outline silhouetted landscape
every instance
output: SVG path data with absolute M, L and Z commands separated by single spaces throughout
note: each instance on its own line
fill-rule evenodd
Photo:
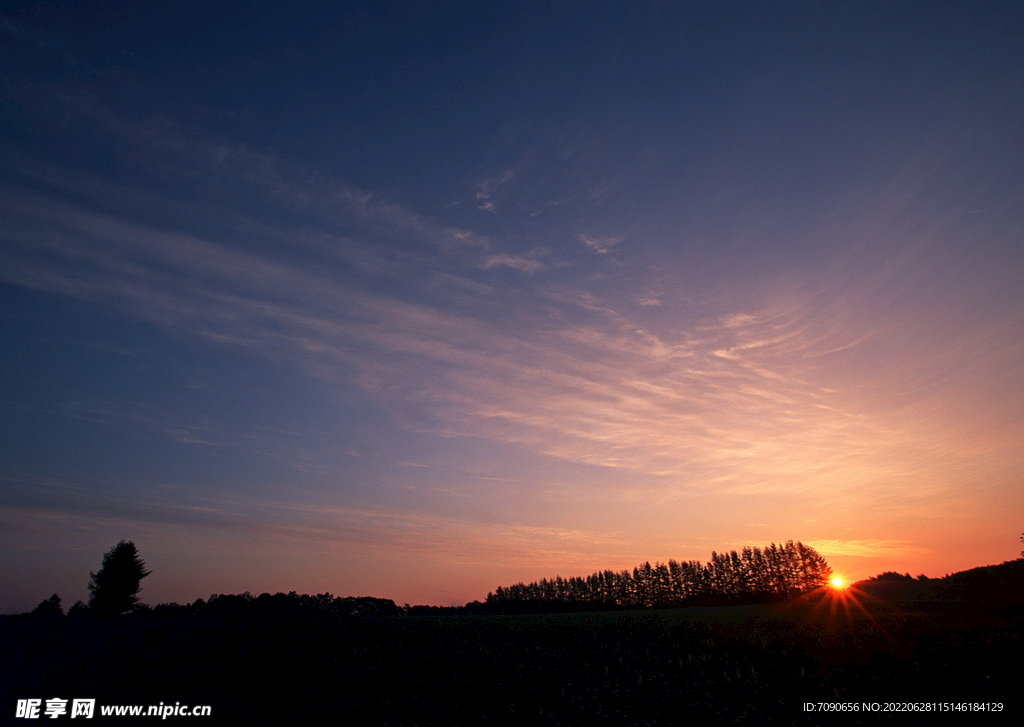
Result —
M 341 725 L 345 727 L 819 725 L 834 722 L 903 724 L 909 711 L 951 712 L 959 725 L 1020 718 L 1024 486 L 1024 2 L 615 0 L 200 2 L 14 0 L 0 10 L 0 724 L 116 724 Z
M 362 725 L 465 725 L 490 723 L 655 725 L 679 723 L 680 715 L 698 724 L 747 719 L 768 724 L 820 724 L 823 715 L 804 711 L 804 703 L 897 705 L 901 703 L 999 704 L 1007 715 L 1019 713 L 1012 699 L 1024 673 L 1018 658 L 1024 602 L 1024 558 L 932 579 L 888 572 L 840 591 L 820 585 L 774 603 L 763 603 L 763 592 L 730 595 L 732 605 L 641 609 L 555 599 L 490 599 L 460 607 L 400 606 L 389 599 L 289 593 L 217 595 L 188 604 L 126 605 L 123 615 L 109 615 L 110 594 L 94 588 L 91 604 L 79 604 L 65 617 L 56 594 L 28 614 L 2 617 L 7 705 L 27 697 L 95 698 L 98 704 L 153 705 L 162 704 L 211 705 L 208 723 L 229 724 L 315 723 L 355 714 Z M 122 542 L 103 559 L 107 586 L 119 575 L 108 567 L 119 549 L 129 592 L 147 574 L 131 543 Z M 880 715 L 859 711 L 845 716 L 855 722 L 871 722 Z M 124 718 L 95 715 L 96 724 L 124 722 Z

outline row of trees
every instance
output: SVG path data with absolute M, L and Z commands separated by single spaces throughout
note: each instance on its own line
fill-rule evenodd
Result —
M 327 593 L 313 595 L 281 592 L 274 594 L 265 593 L 253 597 L 248 591 L 241 594 L 213 594 L 207 602 L 200 598 L 191 604 L 181 605 L 176 603 L 160 604 L 152 609 L 154 615 L 209 615 L 231 617 L 287 618 L 298 617 L 386 617 L 403 615 L 405 611 L 392 600 L 372 597 L 337 597 Z
M 904 582 L 925 581 L 930 580 L 925 574 L 919 574 L 916 579 L 908 573 L 903 574 L 893 571 L 887 571 L 867 579 L 867 582 Z
M 781 600 L 825 586 L 831 576 L 831 570 L 823 557 L 809 546 L 791 540 L 782 545 L 771 544 L 765 548 L 749 547 L 720 554 L 712 551 L 710 562 L 668 560 L 667 564 L 645 562 L 632 570 L 596 572 L 585 577 L 545 579 L 527 584 L 521 583 L 499 588 L 487 595 L 486 603 L 525 602 L 571 603 L 643 608 L 670 607 L 704 602 L 709 603 L 765 601 Z
M 311 595 L 292 592 L 252 596 L 248 591 L 241 594 L 213 594 L 208 600 L 198 599 L 189 604 L 169 603 L 158 604 L 154 607 L 139 603 L 116 614 L 95 609 L 79 601 L 67 612 L 70 617 L 86 615 L 179 616 L 216 616 L 232 618 L 360 617 L 390 617 L 407 615 L 410 610 L 423 607 L 400 607 L 391 599 L 368 597 L 336 597 L 329 593 Z M 34 616 L 62 616 L 61 598 L 55 594 L 42 602 L 30 613 Z

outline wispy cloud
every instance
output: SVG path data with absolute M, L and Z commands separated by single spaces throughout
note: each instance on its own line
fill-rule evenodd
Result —
M 21 282 L 85 297 L 116 300 L 133 313 L 174 329 L 290 361 L 313 377 L 336 382 L 356 371 L 355 382 L 402 409 L 407 426 L 425 431 L 514 442 L 565 460 L 650 473 L 684 475 L 689 482 L 747 492 L 820 487 L 826 481 L 833 490 L 897 475 L 904 467 L 893 453 L 908 444 L 899 435 L 846 412 L 830 393 L 807 383 L 793 368 L 791 352 L 802 344 L 799 325 L 770 314 L 732 314 L 672 340 L 638 328 L 620 313 L 602 325 L 527 326 L 519 332 L 491 325 L 487 319 L 342 285 L 316 261 L 289 262 L 183 235 L 168 233 L 40 199 L 10 195 L 22 218 L 34 217 L 34 234 L 12 239 L 26 254 L 6 269 Z M 207 441 L 193 432 L 189 441 Z
M 928 556 L 932 554 L 932 550 L 920 546 L 911 541 L 899 540 L 818 540 L 806 543 L 825 556 L 849 556 L 879 558 L 908 559 L 914 559 Z
M 153 483 L 143 489 L 91 481 L 88 485 L 47 478 L 13 481 L 7 477 L 7 485 L 20 485 L 0 493 L 0 512 L 4 521 L 13 528 L 37 531 L 43 536 L 54 528 L 130 532 L 154 528 L 181 528 L 192 537 L 241 536 L 251 541 L 276 543 L 279 548 L 291 544 L 308 552 L 343 550 L 350 555 L 404 557 L 418 563 L 443 562 L 446 566 L 465 565 L 480 566 L 506 559 L 543 569 L 578 563 L 598 565 L 600 555 L 620 557 L 624 541 L 613 534 L 509 522 L 490 522 L 397 509 L 341 507 L 211 493 L 181 486 L 169 487 Z
M 585 246 L 597 253 L 602 254 L 607 254 L 616 246 L 625 240 L 627 236 L 607 237 L 593 235 L 581 234 L 577 237 Z
M 559 325 L 535 320 L 527 309 L 504 326 L 494 326 L 485 310 L 451 310 L 442 299 L 392 295 L 382 289 L 431 291 L 413 265 L 374 268 L 379 281 L 393 281 L 375 288 L 361 283 L 297 234 L 297 247 L 270 254 L 139 224 L 10 188 L 1 203 L 8 215 L 6 279 L 70 295 L 114 302 L 133 314 L 175 330 L 287 361 L 321 380 L 355 383 L 399 408 L 408 427 L 450 436 L 482 437 L 527 446 L 541 453 L 579 463 L 684 477 L 687 482 L 742 492 L 772 492 L 826 487 L 835 491 L 898 477 L 925 459 L 943 460 L 928 445 L 849 411 L 836 393 L 810 383 L 799 363 L 818 350 L 835 350 L 834 339 L 812 340 L 798 314 L 770 310 L 729 313 L 672 336 L 650 332 L 587 293 L 542 299 L 561 307 Z M 439 259 L 437 273 L 467 280 L 461 289 L 476 302 L 491 295 L 468 277 L 470 258 Z M 497 252 L 485 258 L 482 268 L 505 266 L 532 273 L 543 267 L 534 260 Z M 382 204 L 390 223 L 421 233 L 424 222 Z M 603 311 L 606 317 L 581 325 L 574 310 Z M 357 221 L 367 214 L 368 199 L 349 207 Z M 208 441 L 195 431 L 187 441 Z
M 505 266 L 513 268 L 525 273 L 532 273 L 544 270 L 545 266 L 540 262 L 533 259 L 522 257 L 518 257 L 505 254 L 497 254 L 486 257 L 482 266 L 484 269 L 488 269 L 499 266 Z
M 215 176 L 226 165 L 268 203 L 305 216 L 303 225 L 283 223 L 273 215 L 238 217 L 217 232 L 185 234 L 132 218 L 124 206 L 72 203 L 48 194 L 7 186 L 0 200 L 5 217 L 2 276 L 11 282 L 108 303 L 181 335 L 196 336 L 285 362 L 317 380 L 361 386 L 391 407 L 411 430 L 509 443 L 572 462 L 677 478 L 680 486 L 713 488 L 738 494 L 819 491 L 833 495 L 905 480 L 912 472 L 937 471 L 962 452 L 924 426 L 876 417 L 822 375 L 823 358 L 856 354 L 873 330 L 822 320 L 814 296 L 752 306 L 718 302 L 717 310 L 690 325 L 650 329 L 628 314 L 637 298 L 603 299 L 580 281 L 562 280 L 532 287 L 499 287 L 479 272 L 506 266 L 530 274 L 552 269 L 532 256 L 502 251 L 499 241 L 433 221 L 369 194 L 323 181 L 297 181 L 280 171 L 277 160 L 241 149 L 186 142 L 161 126 L 155 138 L 171 135 L 183 151 L 174 164 Z M 51 188 L 90 186 L 52 168 L 35 172 Z M 594 252 L 607 253 L 624 239 L 581 235 L 580 241 Z M 488 200 L 513 175 L 509 171 L 480 186 Z M 658 298 L 645 297 L 641 309 L 668 308 Z M 114 119 L 119 134 L 142 133 Z M 108 187 L 111 197 L 129 192 Z M 205 441 L 196 431 L 187 438 Z
M 487 212 L 497 214 L 497 199 L 502 189 L 515 175 L 514 170 L 509 169 L 502 172 L 495 177 L 486 179 L 479 184 L 475 195 L 477 208 Z

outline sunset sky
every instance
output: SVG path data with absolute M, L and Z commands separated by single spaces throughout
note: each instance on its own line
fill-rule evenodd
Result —
M 934 576 L 1018 557 L 1024 528 L 1024 9 L 1019 2 L 554 2 L 135 3 L 9 0 L 0 9 L 0 418 L 0 612 L 25 611 L 56 591 L 69 607 L 112 544 L 130 538 L 153 572 L 140 595 L 149 604 L 251 590 L 370 595 L 416 604 L 461 604 L 515 581 L 575 575 L 794 539 L 812 545 L 848 580 L 891 570 Z

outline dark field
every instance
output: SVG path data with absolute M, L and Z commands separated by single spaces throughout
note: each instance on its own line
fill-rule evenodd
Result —
M 164 704 L 212 705 L 210 718 L 169 717 L 168 722 L 208 724 L 484 725 L 489 724 L 596 725 L 667 725 L 733 722 L 792 724 L 907 722 L 908 714 L 813 714 L 802 711 L 804 702 L 1001 702 L 1003 714 L 952 714 L 962 724 L 994 724 L 1020 718 L 1018 693 L 1023 680 L 1020 613 L 1012 608 L 997 611 L 978 603 L 875 603 L 868 606 L 871 618 L 857 612 L 848 617 L 840 607 L 833 616 L 825 603 L 773 606 L 742 606 L 590 614 L 361 619 L 228 620 L 220 617 L 0 618 L 4 669 L 4 721 L 25 725 L 39 722 L 13 718 L 17 698 L 97 698 L 97 704 Z M 154 724 L 160 718 L 104 718 L 97 716 L 87 724 Z M 44 723 L 68 723 L 67 715 Z

